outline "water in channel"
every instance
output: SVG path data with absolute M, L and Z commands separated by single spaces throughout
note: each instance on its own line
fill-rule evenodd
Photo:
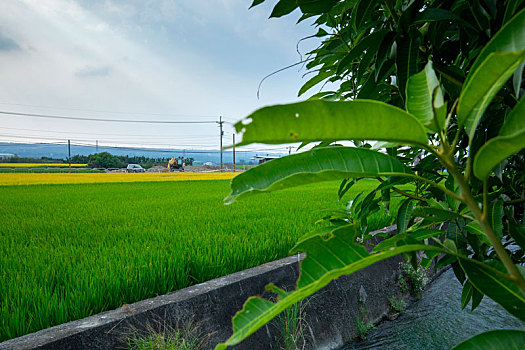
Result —
M 500 306 L 485 296 L 480 305 L 472 313 L 469 306 L 462 312 L 460 306 L 461 286 L 455 277 L 452 269 L 448 269 L 434 280 L 422 293 L 422 298 L 406 309 L 396 320 L 383 322 L 370 331 L 364 340 L 354 342 L 344 347 L 343 350 L 379 349 L 413 349 L 422 350 L 449 349 L 469 337 L 490 329 L 519 328 L 525 328 L 525 324 L 508 313 Z

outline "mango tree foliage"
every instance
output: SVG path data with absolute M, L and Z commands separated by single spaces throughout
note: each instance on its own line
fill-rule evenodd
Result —
M 256 297 L 249 299 L 233 320 L 234 334 L 220 348 L 239 343 L 289 306 L 309 296 L 339 276 L 352 273 L 390 256 L 402 254 L 414 265 L 430 266 L 433 260 L 439 266 L 450 265 L 463 288 L 460 305 L 476 308 L 484 296 L 491 297 L 515 317 L 525 320 L 525 280 L 523 272 L 525 244 L 525 116 L 522 81 L 525 58 L 525 3 L 518 1 L 319 1 L 276 1 L 274 11 L 281 15 L 295 11 L 303 13 L 299 21 L 310 20 L 317 29 L 313 38 L 321 41 L 317 48 L 307 54 L 306 68 L 318 73 L 300 89 L 302 95 L 322 81 L 339 82 L 337 90 L 322 91 L 304 102 L 266 107 L 255 112 L 236 125 L 243 138 L 240 145 L 255 143 L 281 144 L 293 142 L 320 142 L 311 150 L 270 161 L 235 177 L 227 202 L 259 193 L 326 180 L 342 179 L 337 196 L 341 202 L 350 187 L 364 177 L 378 180 L 375 190 L 350 199 L 341 209 L 320 218 L 317 229 L 301 238 L 293 250 L 307 253 L 300 266 L 300 276 L 295 290 L 286 292 L 272 285 L 267 288 L 278 296 L 275 302 Z M 403 197 L 393 221 L 397 224 L 397 234 L 378 242 L 369 231 L 366 217 L 383 206 L 388 212 L 391 196 Z M 523 343 L 523 333 L 510 331 L 485 332 L 457 346 L 461 348 L 472 345 L 493 347 Z M 336 146 L 336 141 L 352 140 L 356 147 Z M 418 262 L 415 251 L 423 251 L 423 258 Z M 364 249 L 364 243 L 375 245 L 371 251 Z M 256 0 L 253 7 L 265 1 Z M 400 186 L 411 182 L 412 187 Z

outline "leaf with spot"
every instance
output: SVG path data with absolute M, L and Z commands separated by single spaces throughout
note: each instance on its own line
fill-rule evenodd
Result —
M 256 111 L 243 120 L 235 124 L 236 131 L 243 134 L 242 142 L 236 146 L 242 146 L 254 143 L 276 144 L 296 142 L 309 142 L 343 140 L 382 140 L 396 142 L 401 144 L 428 145 L 427 137 L 423 127 L 415 117 L 403 110 L 385 103 L 370 100 L 338 101 L 309 100 L 303 102 L 265 107 Z

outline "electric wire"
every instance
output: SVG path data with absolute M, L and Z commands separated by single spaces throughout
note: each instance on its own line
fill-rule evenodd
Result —
M 219 123 L 216 121 L 176 121 L 154 120 L 142 120 L 120 119 L 89 118 L 57 115 L 52 115 L 38 114 L 26 113 L 7 111 L 0 111 L 0 114 L 7 115 L 32 117 L 41 118 L 72 120 L 85 121 L 108 122 L 131 123 L 159 124 L 214 124 Z

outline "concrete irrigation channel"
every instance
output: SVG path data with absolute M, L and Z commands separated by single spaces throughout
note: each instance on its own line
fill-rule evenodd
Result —
M 253 295 L 261 295 L 266 285 L 271 282 L 287 290 L 293 290 L 298 277 L 300 256 L 293 256 L 229 275 L 164 295 L 123 306 L 117 309 L 53 327 L 0 343 L 0 350 L 17 349 L 102 349 L 125 348 L 126 336 L 134 332 L 141 332 L 156 325 L 170 325 L 174 329 L 191 323 L 198 326 L 198 333 L 207 340 L 206 348 L 212 349 L 216 344 L 227 339 L 232 333 L 232 318 L 242 307 L 247 298 Z M 389 296 L 399 296 L 398 277 L 401 272 L 400 263 L 404 260 L 398 256 L 380 262 L 349 276 L 343 276 L 309 298 L 302 309 L 304 313 L 304 347 L 311 349 L 338 349 L 358 336 L 356 319 L 362 316 L 365 309 L 367 322 L 375 323 L 384 318 L 390 310 Z M 280 334 L 278 325 L 274 321 L 258 331 L 236 347 L 236 349 L 279 349 Z M 394 233 L 396 228 L 392 226 L 379 231 Z

